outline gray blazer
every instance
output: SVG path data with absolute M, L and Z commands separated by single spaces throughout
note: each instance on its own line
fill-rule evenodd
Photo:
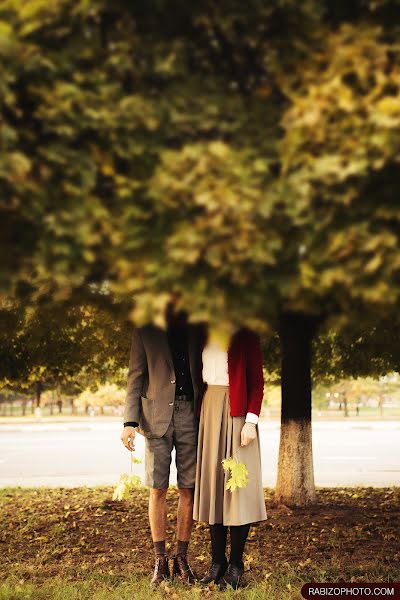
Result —
M 124 414 L 124 422 L 139 422 L 139 432 L 148 438 L 160 438 L 166 433 L 172 417 L 175 394 L 175 373 L 166 331 L 153 325 L 149 325 L 134 329 L 132 339 L 129 363 L 128 380 Z M 198 416 L 205 385 L 202 380 L 202 354 L 205 330 L 202 325 L 188 325 L 188 349 L 190 368 L 194 393 L 194 413 Z

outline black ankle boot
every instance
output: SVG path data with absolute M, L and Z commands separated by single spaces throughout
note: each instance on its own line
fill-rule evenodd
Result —
M 211 583 L 218 583 L 221 578 L 224 574 L 227 568 L 227 561 L 221 564 L 217 563 L 212 563 L 209 568 L 206 574 L 200 581 L 200 585 L 208 585 Z
M 233 589 L 237 589 L 240 585 L 240 581 L 242 576 L 244 572 L 244 568 L 231 563 L 229 563 L 226 571 L 219 583 L 220 587 L 223 589 L 230 585 Z

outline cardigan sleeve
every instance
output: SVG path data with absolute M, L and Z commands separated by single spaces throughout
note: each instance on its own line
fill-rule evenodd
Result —
M 264 390 L 263 364 L 261 348 L 259 336 L 253 333 L 249 336 L 246 369 L 247 384 L 248 396 L 247 411 L 258 416 L 260 414 Z

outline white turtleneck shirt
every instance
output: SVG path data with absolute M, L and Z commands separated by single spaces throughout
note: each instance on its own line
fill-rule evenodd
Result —
M 202 356 L 203 366 L 203 372 L 202 370 L 203 380 L 209 385 L 229 385 L 228 364 L 228 352 L 224 350 L 218 342 L 214 341 L 209 341 L 203 350 Z M 255 413 L 247 412 L 245 421 L 255 424 L 258 424 L 258 417 Z

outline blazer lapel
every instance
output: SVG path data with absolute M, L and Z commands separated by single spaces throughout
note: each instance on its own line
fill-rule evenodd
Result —
M 171 369 L 174 374 L 174 368 L 172 356 L 168 341 L 168 339 L 166 331 L 160 328 L 155 328 L 154 330 L 155 334 L 153 343 L 158 346 L 162 353 L 168 365 Z

